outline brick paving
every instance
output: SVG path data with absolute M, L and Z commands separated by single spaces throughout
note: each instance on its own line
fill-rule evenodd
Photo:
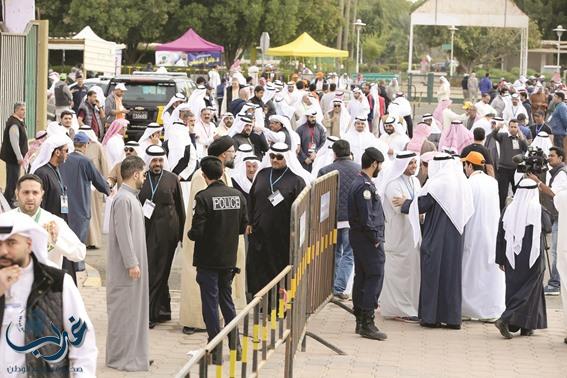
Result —
M 548 298 L 548 329 L 537 331 L 533 337 L 516 337 L 511 340 L 503 340 L 494 325 L 475 322 L 465 322 L 462 330 L 424 329 L 417 325 L 378 318 L 379 325 L 389 336 L 388 341 L 380 342 L 363 339 L 353 333 L 354 320 L 349 313 L 330 303 L 309 321 L 309 330 L 346 351 L 346 356 L 338 356 L 310 338 L 307 342 L 307 352 L 297 352 L 294 364 L 294 377 L 314 378 L 319 377 L 427 377 L 567 377 L 567 347 L 562 340 L 567 334 L 559 298 Z M 179 291 L 172 290 L 173 320 L 150 330 L 150 356 L 155 362 L 147 373 L 124 373 L 105 367 L 106 314 L 105 287 L 96 285 L 92 287 L 82 286 L 81 291 L 89 314 L 94 324 L 99 352 L 97 376 L 105 377 L 172 377 L 188 359 L 186 353 L 204 346 L 206 342 L 206 334 L 183 335 L 177 322 L 179 309 Z M 284 350 L 281 346 L 261 371 L 261 376 L 279 377 L 283 375 Z M 97 282 L 92 277 L 94 273 L 89 271 L 90 282 Z M 216 370 L 210 369 L 211 377 Z

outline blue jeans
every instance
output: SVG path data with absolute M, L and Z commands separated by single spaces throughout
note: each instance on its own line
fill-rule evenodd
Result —
M 347 283 L 353 269 L 353 251 L 349 241 L 349 228 L 338 229 L 337 245 L 335 251 L 335 269 L 333 290 L 335 294 L 343 293 L 346 289 Z
M 560 288 L 560 277 L 557 268 L 557 250 L 558 228 L 558 221 L 556 220 L 552 226 L 552 234 L 551 249 L 550 247 L 551 253 L 551 269 L 550 278 L 548 282 L 548 285 L 555 288 Z

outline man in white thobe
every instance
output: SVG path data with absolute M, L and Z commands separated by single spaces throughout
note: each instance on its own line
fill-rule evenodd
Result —
M 40 208 L 44 196 L 43 184 L 40 178 L 35 175 L 26 175 L 21 177 L 18 181 L 16 189 L 16 196 L 19 207 L 6 212 L 11 214 L 22 213 L 31 217 L 35 222 L 46 230 L 49 234 L 48 251 L 48 259 L 61 269 L 64 257 L 71 261 L 76 262 L 84 260 L 86 253 L 86 247 L 69 227 L 63 219 L 45 210 Z
M 558 230 L 557 253 L 557 269 L 561 277 L 567 278 L 567 191 L 560 191 L 554 198 L 554 204 L 558 212 Z M 563 306 L 563 312 L 565 323 L 565 328 L 567 328 L 567 279 L 561 279 L 561 294 Z M 564 341 L 567 345 L 567 336 Z
M 462 317 L 488 321 L 496 320 L 505 309 L 505 275 L 495 263 L 495 255 L 498 226 L 500 216 L 497 181 L 484 172 L 485 164 L 483 154 L 472 150 L 464 159 L 465 169 L 473 195 L 474 213 L 467 223 L 465 229 L 462 268 Z
M 397 154 L 391 166 L 385 170 L 383 178 L 378 187 L 379 194 L 383 201 L 384 214 L 386 219 L 385 230 L 386 240 L 384 246 L 386 258 L 384 273 L 384 282 L 382 292 L 379 301 L 382 316 L 397 318 L 408 321 L 417 321 L 420 284 L 420 254 L 411 237 L 412 227 L 406 214 L 402 214 L 399 207 L 393 205 L 392 201 L 396 197 L 414 198 L 421 188 L 419 181 L 415 175 L 417 168 L 417 160 L 416 153 L 409 151 L 404 151 Z

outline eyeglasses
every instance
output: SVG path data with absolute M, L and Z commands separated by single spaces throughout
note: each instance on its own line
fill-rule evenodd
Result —
M 134 152 L 134 148 L 129 147 L 125 147 L 124 150 L 124 152 Z
M 280 161 L 284 159 L 284 156 L 282 154 L 278 154 L 270 153 L 269 156 L 271 160 L 277 159 L 276 160 Z

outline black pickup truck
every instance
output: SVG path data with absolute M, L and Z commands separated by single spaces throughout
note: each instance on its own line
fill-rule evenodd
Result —
M 163 112 L 163 108 L 177 92 L 183 93 L 188 97 L 196 85 L 188 78 L 186 74 L 159 74 L 153 73 L 136 72 L 131 75 L 120 75 L 111 79 L 107 87 L 106 96 L 110 95 L 118 83 L 124 83 L 127 89 L 124 93 L 122 102 L 124 107 L 130 111 L 126 116 L 129 122 L 126 139 L 130 140 L 138 140 L 142 135 L 146 127 L 149 123 L 156 122 L 161 123 L 161 112 Z

